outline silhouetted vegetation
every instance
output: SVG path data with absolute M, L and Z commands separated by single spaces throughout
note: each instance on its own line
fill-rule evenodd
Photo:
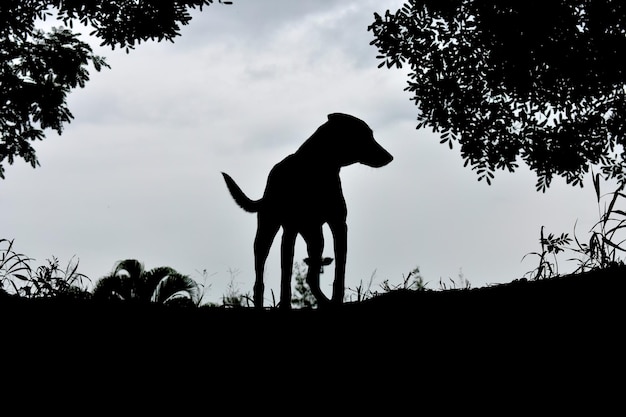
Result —
M 203 303 L 204 285 L 170 267 L 164 266 L 146 270 L 140 261 L 133 259 L 127 259 L 116 263 L 112 272 L 95 281 L 95 285 L 90 289 L 91 279 L 78 271 L 79 262 L 73 259 L 62 269 L 56 256 L 47 260 L 45 264 L 35 268 L 31 266 L 33 260 L 14 250 L 12 240 L 0 239 L 0 295 L 29 299 L 73 299 L 118 302 L 136 304 L 156 304 L 195 307 L 203 306 L 235 309 L 255 307 L 249 291 L 243 291 L 235 279 L 239 274 L 239 270 L 229 270 L 231 278 L 220 304 L 209 302 Z M 572 275 L 623 268 L 625 264 L 622 256 L 626 249 L 622 246 L 626 240 L 613 241 L 616 232 L 626 228 L 626 220 L 615 216 L 626 216 L 623 211 L 615 208 L 615 200 L 626 197 L 620 189 L 608 194 L 610 201 L 601 214 L 601 219 L 590 233 L 589 245 L 582 243 L 575 237 L 576 246 L 572 246 L 572 240 L 567 233 L 546 235 L 542 226 L 539 242 L 542 249 L 538 252 L 529 252 L 526 256 L 532 255 L 538 258 L 537 267 L 525 274 L 524 279 L 538 280 L 553 279 L 564 276 L 559 273 L 557 254 L 568 251 L 579 255 L 568 260 L 579 264 Z M 396 293 L 404 293 L 469 290 L 473 287 L 460 270 L 457 278 L 438 278 L 438 288 L 430 288 L 420 273 L 418 266 L 397 282 L 386 278 L 375 286 L 375 271 L 367 282 L 362 281 L 354 288 L 347 288 L 346 302 L 356 304 Z M 303 262 L 294 264 L 295 290 L 292 300 L 292 307 L 308 310 L 317 308 L 319 304 L 306 283 L 307 265 Z M 273 293 L 269 309 L 276 309 L 279 305 Z M 599 205 L 602 198 L 598 187 Z M 616 222 L 612 227 L 606 226 L 611 222 Z
M 361 280 L 356 288 L 348 288 L 349 295 L 348 298 L 350 301 L 359 302 L 375 297 L 383 293 L 387 293 L 395 291 L 425 291 L 427 288 L 423 278 L 420 273 L 419 267 L 416 267 L 405 276 L 404 276 L 399 284 L 391 283 L 389 279 L 385 279 L 379 285 L 379 289 L 372 289 L 376 273 L 375 270 L 370 277 L 369 281 L 365 283 Z
M 165 304 L 185 304 L 198 305 L 201 299 L 201 293 L 198 284 L 188 276 L 181 274 L 169 267 L 161 267 L 145 270 L 142 263 L 134 259 L 127 259 L 117 263 L 112 273 L 98 280 L 93 292 L 94 299 L 146 302 Z
M 531 252 L 524 256 L 532 255 L 539 258 L 537 267 L 525 275 L 533 279 L 551 278 L 559 275 L 559 269 L 557 257 L 559 253 L 569 251 L 574 253 L 575 257 L 568 259 L 579 264 L 573 273 L 581 273 L 591 270 L 606 269 L 616 265 L 624 265 L 623 256 L 626 252 L 624 233 L 626 229 L 626 211 L 619 208 L 616 204 L 626 198 L 623 191 L 626 184 L 622 183 L 612 192 L 603 195 L 601 191 L 600 174 L 594 174 L 593 179 L 593 184 L 600 217 L 589 232 L 590 236 L 588 242 L 581 241 L 576 234 L 574 224 L 574 234 L 573 238 L 567 233 L 562 233 L 558 236 L 552 233 L 545 236 L 543 225 L 541 229 L 539 242 L 541 247 L 541 252 Z M 573 240 L 576 245 L 571 245 Z
M 395 67 L 410 66 L 407 89 L 418 108 L 418 128 L 427 126 L 441 134 L 441 142 L 451 146 L 458 142 L 464 162 L 477 172 L 479 179 L 490 183 L 497 169 L 516 170 L 520 157 L 538 176 L 537 189 L 545 191 L 554 175 L 563 176 L 569 183 L 582 185 L 582 178 L 592 165 L 599 164 L 605 177 L 626 181 L 626 92 L 626 61 L 622 58 L 626 51 L 626 5 L 617 1 L 552 0 L 539 3 L 466 0 L 439 1 L 435 0 L 411 0 L 394 13 L 388 11 L 383 15 L 375 14 L 375 20 L 369 28 L 376 38 L 371 42 L 379 49 L 380 66 Z
M 0 293 L 22 298 L 66 298 L 137 303 L 141 304 L 152 303 L 168 305 L 206 306 L 230 308 L 253 307 L 254 303 L 249 292 L 243 292 L 235 280 L 239 274 L 238 270 L 229 269 L 230 280 L 225 293 L 221 298 L 221 305 L 211 302 L 202 304 L 204 293 L 204 285 L 170 267 L 164 266 L 146 270 L 141 262 L 135 259 L 128 259 L 120 261 L 115 264 L 112 272 L 96 280 L 93 289 L 89 288 L 90 279 L 78 271 L 79 262 L 72 259 L 64 269 L 60 268 L 58 259 L 54 256 L 43 265 L 32 268 L 33 259 L 15 251 L 13 240 L 0 239 Z M 295 284 L 295 293 L 292 299 L 292 305 L 297 308 L 311 309 L 317 307 L 317 302 L 306 282 L 307 268 L 304 262 L 294 264 Z M 272 292 L 271 308 L 276 308 L 278 304 Z M 207 279 L 206 270 L 202 276 Z
M 89 280 L 85 275 L 78 272 L 79 262 L 71 260 L 63 270 L 60 266 L 57 258 L 48 259 L 47 263 L 34 269 L 31 266 L 31 259 L 13 250 L 13 240 L 0 239 L 0 288 L 7 293 L 11 293 L 24 298 L 51 298 L 55 297 L 68 298 L 89 298 L 89 293 L 87 287 Z

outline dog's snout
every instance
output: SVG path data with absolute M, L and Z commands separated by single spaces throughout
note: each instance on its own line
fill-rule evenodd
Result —
M 378 168 L 384 166 L 388 164 L 393 160 L 393 156 L 385 149 L 381 145 L 374 141 L 372 141 L 373 146 L 365 157 L 360 162 L 366 165 L 371 167 Z
M 388 151 L 381 147 L 381 148 L 384 152 L 385 156 L 383 157 L 383 161 L 384 161 L 382 166 L 389 164 L 392 160 L 393 162 L 393 157 Z

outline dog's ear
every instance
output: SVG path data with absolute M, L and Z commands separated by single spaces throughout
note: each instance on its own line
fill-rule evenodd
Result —
M 358 118 L 354 116 L 348 114 L 342 113 L 330 113 L 332 114 L 328 114 L 328 121 L 333 121 L 350 122 L 354 122 L 367 126 L 365 122 Z
M 328 121 L 337 120 L 344 119 L 342 120 L 351 119 L 359 120 L 355 117 L 347 114 L 341 113 L 330 113 L 332 114 L 328 114 Z

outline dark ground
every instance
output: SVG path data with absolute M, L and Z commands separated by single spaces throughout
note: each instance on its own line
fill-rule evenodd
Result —
M 611 391 L 623 385 L 625 304 L 623 300 L 626 275 L 626 266 L 538 281 L 517 280 L 507 284 L 468 290 L 427 291 L 423 292 L 395 291 L 358 303 L 348 304 L 336 309 L 291 311 L 211 308 L 176 308 L 153 305 L 99 304 L 92 301 L 35 300 L 1 298 L 3 381 L 35 391 L 63 387 L 63 392 L 107 392 L 106 396 L 127 395 L 140 387 L 147 387 L 151 400 L 177 398 L 175 393 L 182 389 L 185 397 L 196 395 L 224 403 L 223 395 L 269 390 L 263 401 L 267 406 L 276 398 L 300 398 L 305 404 L 310 397 L 341 398 L 350 409 L 386 404 L 385 408 L 400 401 L 429 401 L 431 390 L 451 401 L 469 392 L 513 394 L 521 406 L 540 393 L 549 393 L 551 398 L 564 389 L 567 404 L 588 397 L 599 386 L 608 398 L 617 399 Z

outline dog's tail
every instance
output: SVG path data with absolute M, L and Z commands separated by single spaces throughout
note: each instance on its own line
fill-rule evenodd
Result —
M 262 200 L 252 200 L 244 194 L 244 193 L 241 189 L 229 175 L 223 172 L 222 173 L 228 189 L 231 195 L 235 201 L 240 207 L 246 211 L 251 213 L 258 212 L 259 206 Z

